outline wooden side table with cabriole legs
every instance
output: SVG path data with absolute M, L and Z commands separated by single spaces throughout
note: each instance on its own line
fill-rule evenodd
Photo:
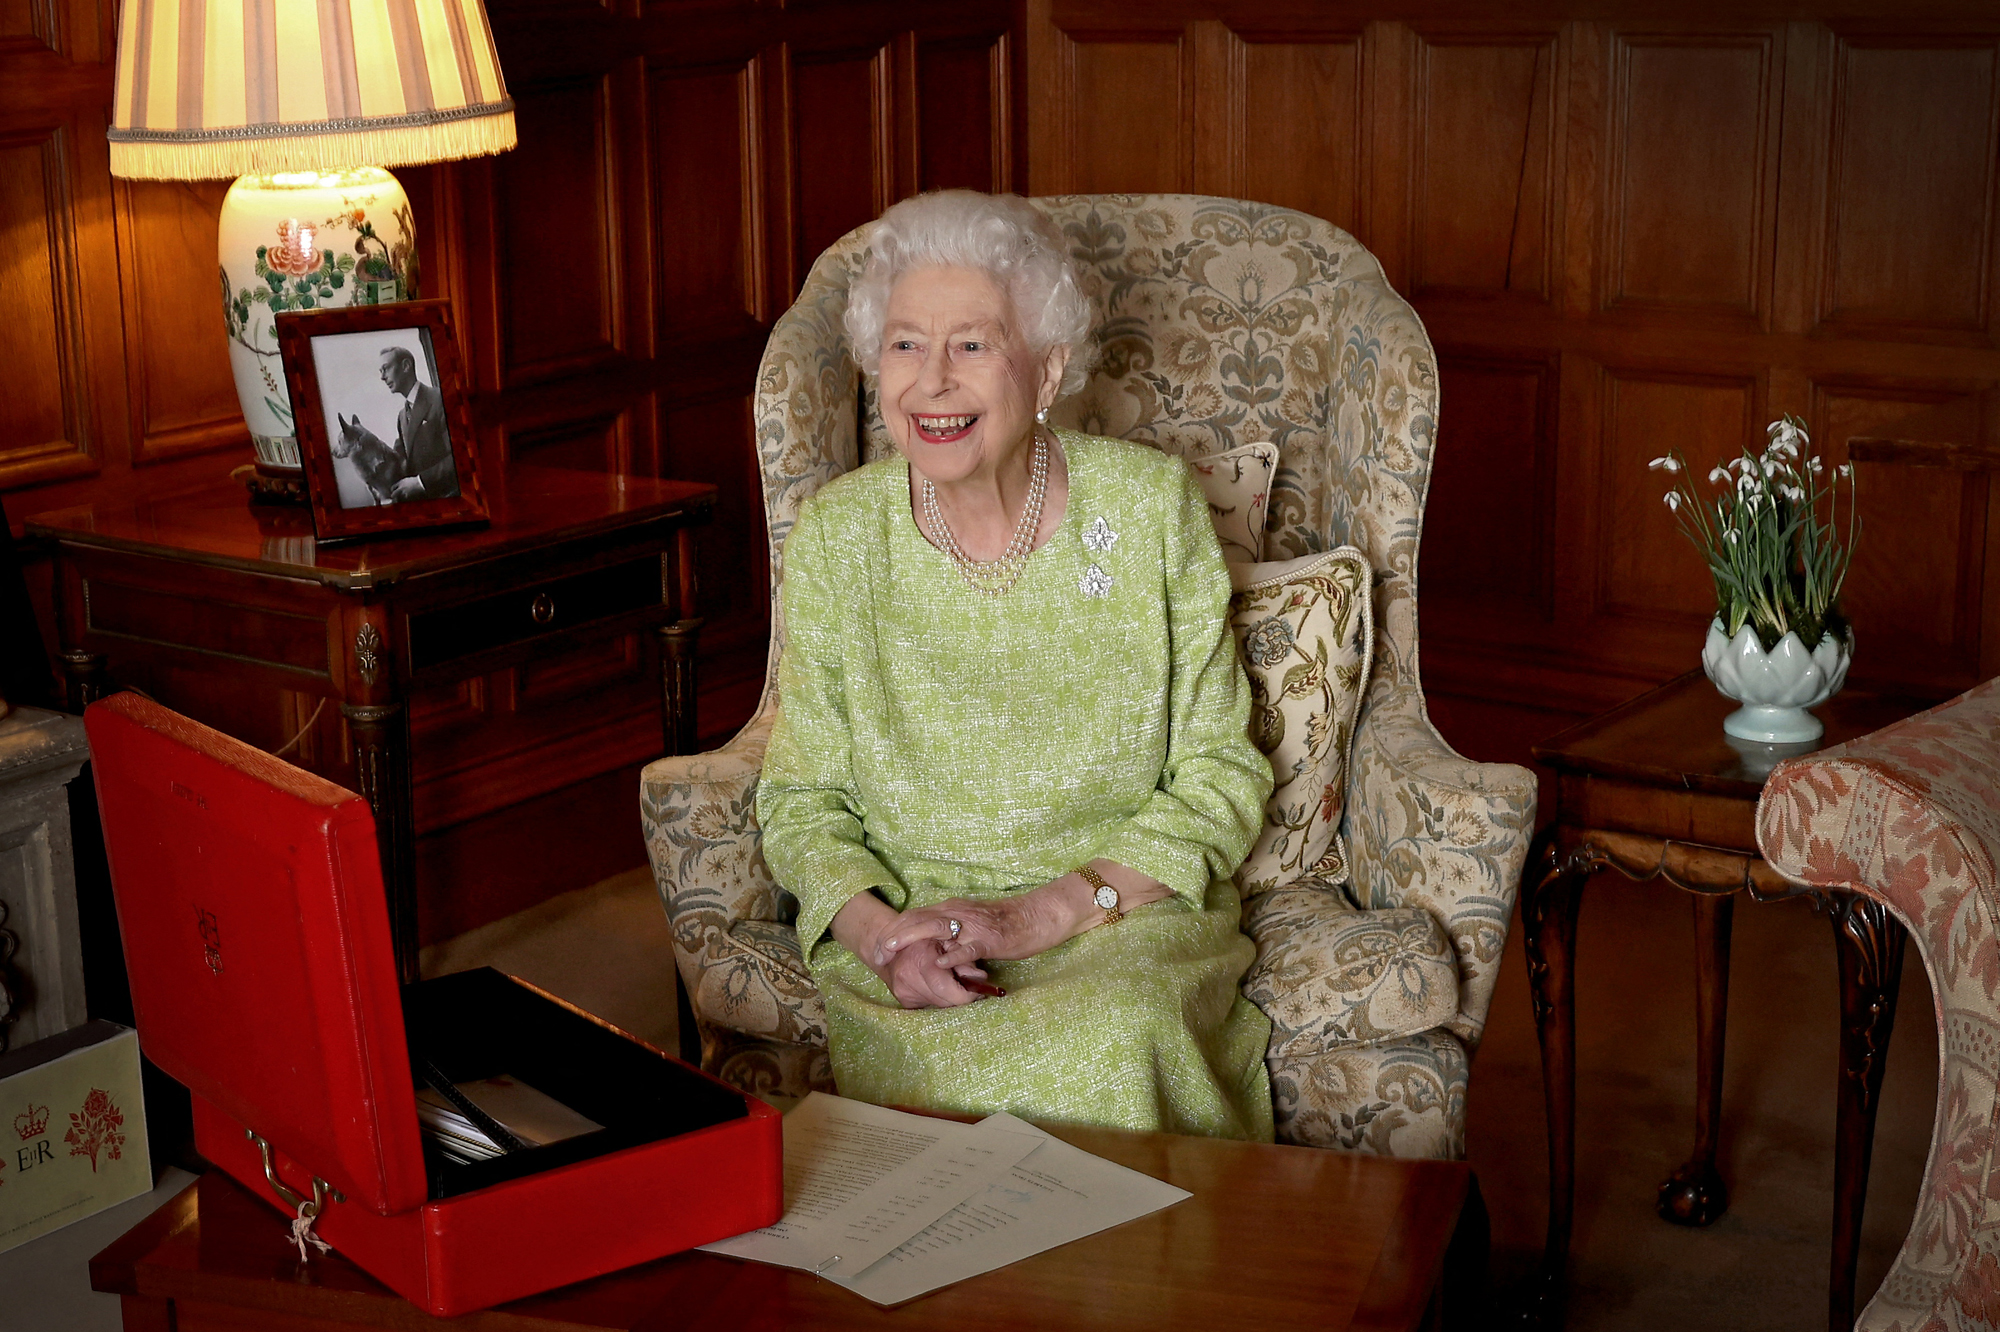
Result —
M 1534 747 L 1534 758 L 1557 773 L 1556 813 L 1531 850 L 1521 894 L 1525 949 L 1542 1060 L 1549 1131 L 1550 1195 L 1546 1256 L 1526 1321 L 1548 1327 L 1560 1324 L 1574 1205 L 1575 1093 L 1573 972 L 1577 918 L 1584 887 L 1603 869 L 1637 882 L 1665 881 L 1691 895 L 1696 943 L 1697 1119 L 1692 1157 L 1659 1186 L 1657 1208 L 1663 1219 L 1682 1225 L 1708 1225 L 1727 1209 L 1728 1191 L 1717 1169 L 1730 938 L 1736 892 L 1760 901 L 1803 895 L 1832 923 L 1838 961 L 1841 1014 L 1829 1327 L 1844 1332 L 1853 1326 L 1855 1266 L 1886 1047 L 1893 1023 L 1906 935 L 1884 909 L 1866 898 L 1807 889 L 1785 881 L 1760 858 L 1755 838 L 1755 811 L 1765 778 L 1777 761 L 1873 732 L 1926 706 L 1920 701 L 1844 691 L 1815 711 L 1827 733 L 1811 744 L 1763 745 L 1726 737 L 1721 720 L 1735 707 L 1697 670 Z

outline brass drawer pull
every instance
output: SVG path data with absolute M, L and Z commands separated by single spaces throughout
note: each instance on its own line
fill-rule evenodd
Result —
M 536 623 L 545 625 L 551 622 L 555 615 L 555 602 L 547 592 L 536 594 L 531 604 L 530 613 Z

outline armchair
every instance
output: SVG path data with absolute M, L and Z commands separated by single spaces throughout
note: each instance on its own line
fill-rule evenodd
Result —
M 1905 927 L 1923 959 L 1935 998 L 1940 1058 L 1938 1100 L 1932 1143 L 1912 1227 L 1890 1271 L 1856 1323 L 1859 1332 L 1993 1326 L 2000 1318 L 2000 1189 L 1996 1189 L 1996 1080 L 2000 1080 L 2000 919 L 2000 680 L 1993 680 L 1936 708 L 1848 743 L 1776 766 L 1758 804 L 1758 842 L 1768 862 L 1786 877 L 1812 887 L 1856 893 L 1886 907 Z
M 1535 781 L 1522 767 L 1471 763 L 1452 751 L 1430 726 L 1418 677 L 1415 590 L 1418 542 L 1437 419 L 1436 359 L 1420 322 L 1364 248 L 1329 223 L 1285 209 L 1223 198 L 1168 196 L 1066 196 L 1036 201 L 1062 228 L 1085 288 L 1099 304 L 1102 357 L 1086 389 L 1051 412 L 1052 424 L 1133 440 L 1193 459 L 1266 438 L 1281 449 L 1268 509 L 1265 556 L 1277 560 L 1351 543 L 1367 553 L 1374 571 L 1375 657 L 1353 742 L 1344 830 L 1354 869 L 1346 887 L 1310 881 L 1355 909 L 1422 908 L 1443 924 L 1458 962 L 1458 1012 L 1441 1026 L 1414 1035 L 1269 1058 L 1279 1140 L 1411 1157 L 1462 1156 L 1468 1060 L 1482 1033 L 1533 821 Z M 721 751 L 659 760 L 643 772 L 641 798 L 647 844 L 701 1037 L 704 1066 L 746 1089 L 796 1095 L 830 1083 L 824 1012 L 792 928 L 797 904 L 774 883 L 760 856 L 752 799 L 777 704 L 775 667 L 785 641 L 777 605 L 783 542 L 804 499 L 837 474 L 893 452 L 840 325 L 848 286 L 866 255 L 860 230 L 821 255 L 795 304 L 776 324 L 758 375 L 755 421 L 771 548 L 774 621 L 765 691 L 755 716 Z M 1267 955 L 1286 940 L 1260 937 Z

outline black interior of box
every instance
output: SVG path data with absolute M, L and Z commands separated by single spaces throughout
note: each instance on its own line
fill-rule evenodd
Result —
M 509 1074 L 604 1126 L 602 1130 L 543 1146 L 527 1147 L 492 1160 L 464 1164 L 448 1161 L 426 1137 L 425 1150 L 432 1199 L 452 1196 L 743 1117 L 748 1113 L 742 1096 L 550 1000 L 493 969 L 485 968 L 419 982 L 403 989 L 406 1032 L 413 1062 L 426 1059 L 453 1083 Z M 422 1076 L 413 1075 L 419 1090 L 426 1085 Z

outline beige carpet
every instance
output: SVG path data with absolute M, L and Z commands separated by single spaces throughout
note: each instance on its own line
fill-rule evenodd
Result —
M 419 965 L 427 977 L 487 966 L 515 975 L 660 1048 L 678 1050 L 671 937 L 650 871 L 643 867 L 548 900 L 526 910 L 422 949 Z
M 1579 1180 L 1571 1328 L 1579 1332 L 1696 1327 L 1710 1329 L 1825 1329 L 1837 1003 L 1830 927 L 1800 903 L 1740 904 L 1736 914 L 1722 1168 L 1733 1194 L 1730 1213 L 1706 1231 L 1663 1224 L 1651 1212 L 1655 1185 L 1686 1157 L 1693 1132 L 1692 931 L 1687 901 L 1677 891 L 1607 879 L 1592 885 L 1582 913 L 1578 960 Z M 649 873 L 638 869 L 425 950 L 427 975 L 489 964 L 529 980 L 666 1049 L 676 1048 L 670 941 Z M 1468 1149 L 1494 1217 L 1493 1308 L 1534 1268 L 1545 1227 L 1546 1150 L 1539 1069 L 1517 927 L 1511 936 L 1487 1039 L 1472 1069 Z M 1934 1032 L 1927 985 L 1912 954 L 1887 1069 L 1860 1277 L 1862 1300 L 1879 1282 L 1908 1224 L 1928 1142 L 1935 1072 Z

